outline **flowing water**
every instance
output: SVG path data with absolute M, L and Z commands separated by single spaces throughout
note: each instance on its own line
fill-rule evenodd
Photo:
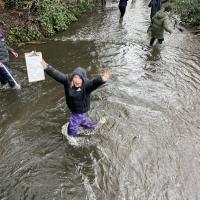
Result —
M 0 109 L 0 200 L 60 200 L 64 199 L 70 200 L 200 200 L 200 75 L 200 39 L 186 30 L 182 32 L 175 28 L 172 35 L 166 34 L 165 41 L 162 46 L 155 45 L 153 49 L 147 49 L 149 38 L 146 31 L 149 25 L 149 14 L 148 1 L 142 0 L 129 0 L 123 23 L 119 23 L 119 11 L 116 2 L 107 2 L 105 8 L 98 8 L 94 11 L 83 16 L 80 21 L 72 25 L 67 32 L 61 34 L 44 44 L 26 46 L 19 49 L 20 58 L 12 60 L 11 64 L 16 78 L 22 86 L 20 92 L 1 88 L 0 93 L 1 102 Z M 75 67 L 80 65 L 87 69 L 89 78 L 101 73 L 103 66 L 109 66 L 112 71 L 112 78 L 102 87 L 94 92 L 91 98 L 91 108 L 89 115 L 95 122 L 103 118 L 107 120 L 83 146 L 71 146 L 61 133 L 61 126 L 69 120 L 70 113 L 65 104 L 65 100 L 63 86 L 47 76 L 45 81 L 33 83 L 28 83 L 25 62 L 23 54 L 32 50 L 41 51 L 45 60 L 64 73 L 70 73 Z

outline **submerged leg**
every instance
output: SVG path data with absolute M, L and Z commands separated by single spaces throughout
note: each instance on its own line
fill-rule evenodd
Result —
M 151 38 L 150 42 L 150 46 L 152 46 L 155 40 L 155 38 Z
M 7 81 L 12 89 L 15 85 L 14 81 L 12 79 L 9 74 L 8 74 L 4 68 L 0 68 L 0 71 L 1 83 L 3 86 L 5 83 L 6 85 Z M 7 69 L 10 73 L 12 76 L 12 71 L 9 69 L 8 65 L 5 65 Z
M 120 18 L 123 18 L 124 14 L 125 14 L 126 8 L 125 6 L 119 6 L 120 14 L 121 12 Z
M 85 113 L 83 117 L 80 125 L 87 129 L 95 129 L 96 128 L 96 124 L 89 119 L 86 115 Z
M 163 39 L 158 39 L 159 44 L 162 44 L 163 40 L 164 42 L 164 37 Z
M 78 134 L 78 129 L 81 123 L 82 119 L 81 115 L 83 114 L 72 114 L 72 115 L 69 122 L 68 129 L 68 135 L 73 136 L 77 136 Z

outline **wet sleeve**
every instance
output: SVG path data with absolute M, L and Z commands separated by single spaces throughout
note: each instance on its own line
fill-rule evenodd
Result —
M 170 33 L 172 33 L 172 30 L 170 29 L 168 23 L 169 25 L 168 20 L 169 19 L 165 19 L 163 23 L 163 27 L 165 30 L 166 31 Z
M 90 93 L 95 90 L 99 87 L 105 83 L 106 82 L 102 80 L 101 76 L 100 76 L 96 78 L 95 78 L 92 80 L 87 81 L 86 86 L 86 90 L 89 94 Z
M 9 52 L 10 53 L 14 52 L 14 50 L 8 46 L 7 45 L 7 49 Z
M 45 69 L 45 72 L 51 77 L 57 81 L 63 84 L 67 82 L 68 82 L 68 78 L 67 75 L 53 68 L 52 66 L 48 65 L 47 69 Z

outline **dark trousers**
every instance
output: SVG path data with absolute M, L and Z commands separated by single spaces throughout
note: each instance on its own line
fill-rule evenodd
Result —
M 119 6 L 120 14 L 121 12 L 120 18 L 123 18 L 124 15 L 126 10 L 126 6 Z
M 0 67 L 0 81 L 2 85 L 4 85 L 8 83 L 11 88 L 13 88 L 15 85 L 14 81 L 12 79 L 9 74 L 8 74 L 4 68 Z M 12 76 L 12 72 L 9 68 L 7 63 L 3 63 L 7 69 L 10 73 Z
M 157 38 L 151 38 L 150 42 L 150 46 L 152 46 L 154 42 L 156 39 Z M 160 39 L 158 39 L 158 41 L 161 45 L 164 40 L 164 38 Z

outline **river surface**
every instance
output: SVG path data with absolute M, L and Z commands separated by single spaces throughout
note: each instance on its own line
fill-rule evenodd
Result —
M 45 44 L 25 46 L 17 50 L 21 57 L 10 60 L 16 79 L 23 88 L 19 91 L 14 91 L 10 89 L 0 89 L 0 200 L 7 200 L 166 200 L 200 200 L 200 194 L 200 39 L 186 30 L 182 32 L 175 28 L 172 35 L 166 34 L 165 40 L 162 46 L 155 45 L 152 49 L 147 49 L 149 38 L 146 31 L 149 25 L 149 14 L 148 1 L 142 0 L 129 0 L 123 23 L 119 23 L 119 11 L 116 2 L 108 2 L 104 8 L 98 8 L 94 11 L 83 16 L 64 33 L 60 34 Z M 46 80 L 34 83 L 28 83 L 24 57 L 24 53 L 32 50 L 41 51 L 45 60 L 64 73 L 70 73 L 75 67 L 80 65 L 87 69 L 89 78 L 101 73 L 104 66 L 109 66 L 112 71 L 112 78 L 103 86 L 94 92 L 91 98 L 91 108 L 89 115 L 96 123 L 103 118 L 107 121 L 98 129 L 92 137 L 88 137 L 87 142 L 77 146 L 71 146 L 61 133 L 61 126 L 69 120 L 70 113 L 65 104 L 64 87 L 46 75 Z

